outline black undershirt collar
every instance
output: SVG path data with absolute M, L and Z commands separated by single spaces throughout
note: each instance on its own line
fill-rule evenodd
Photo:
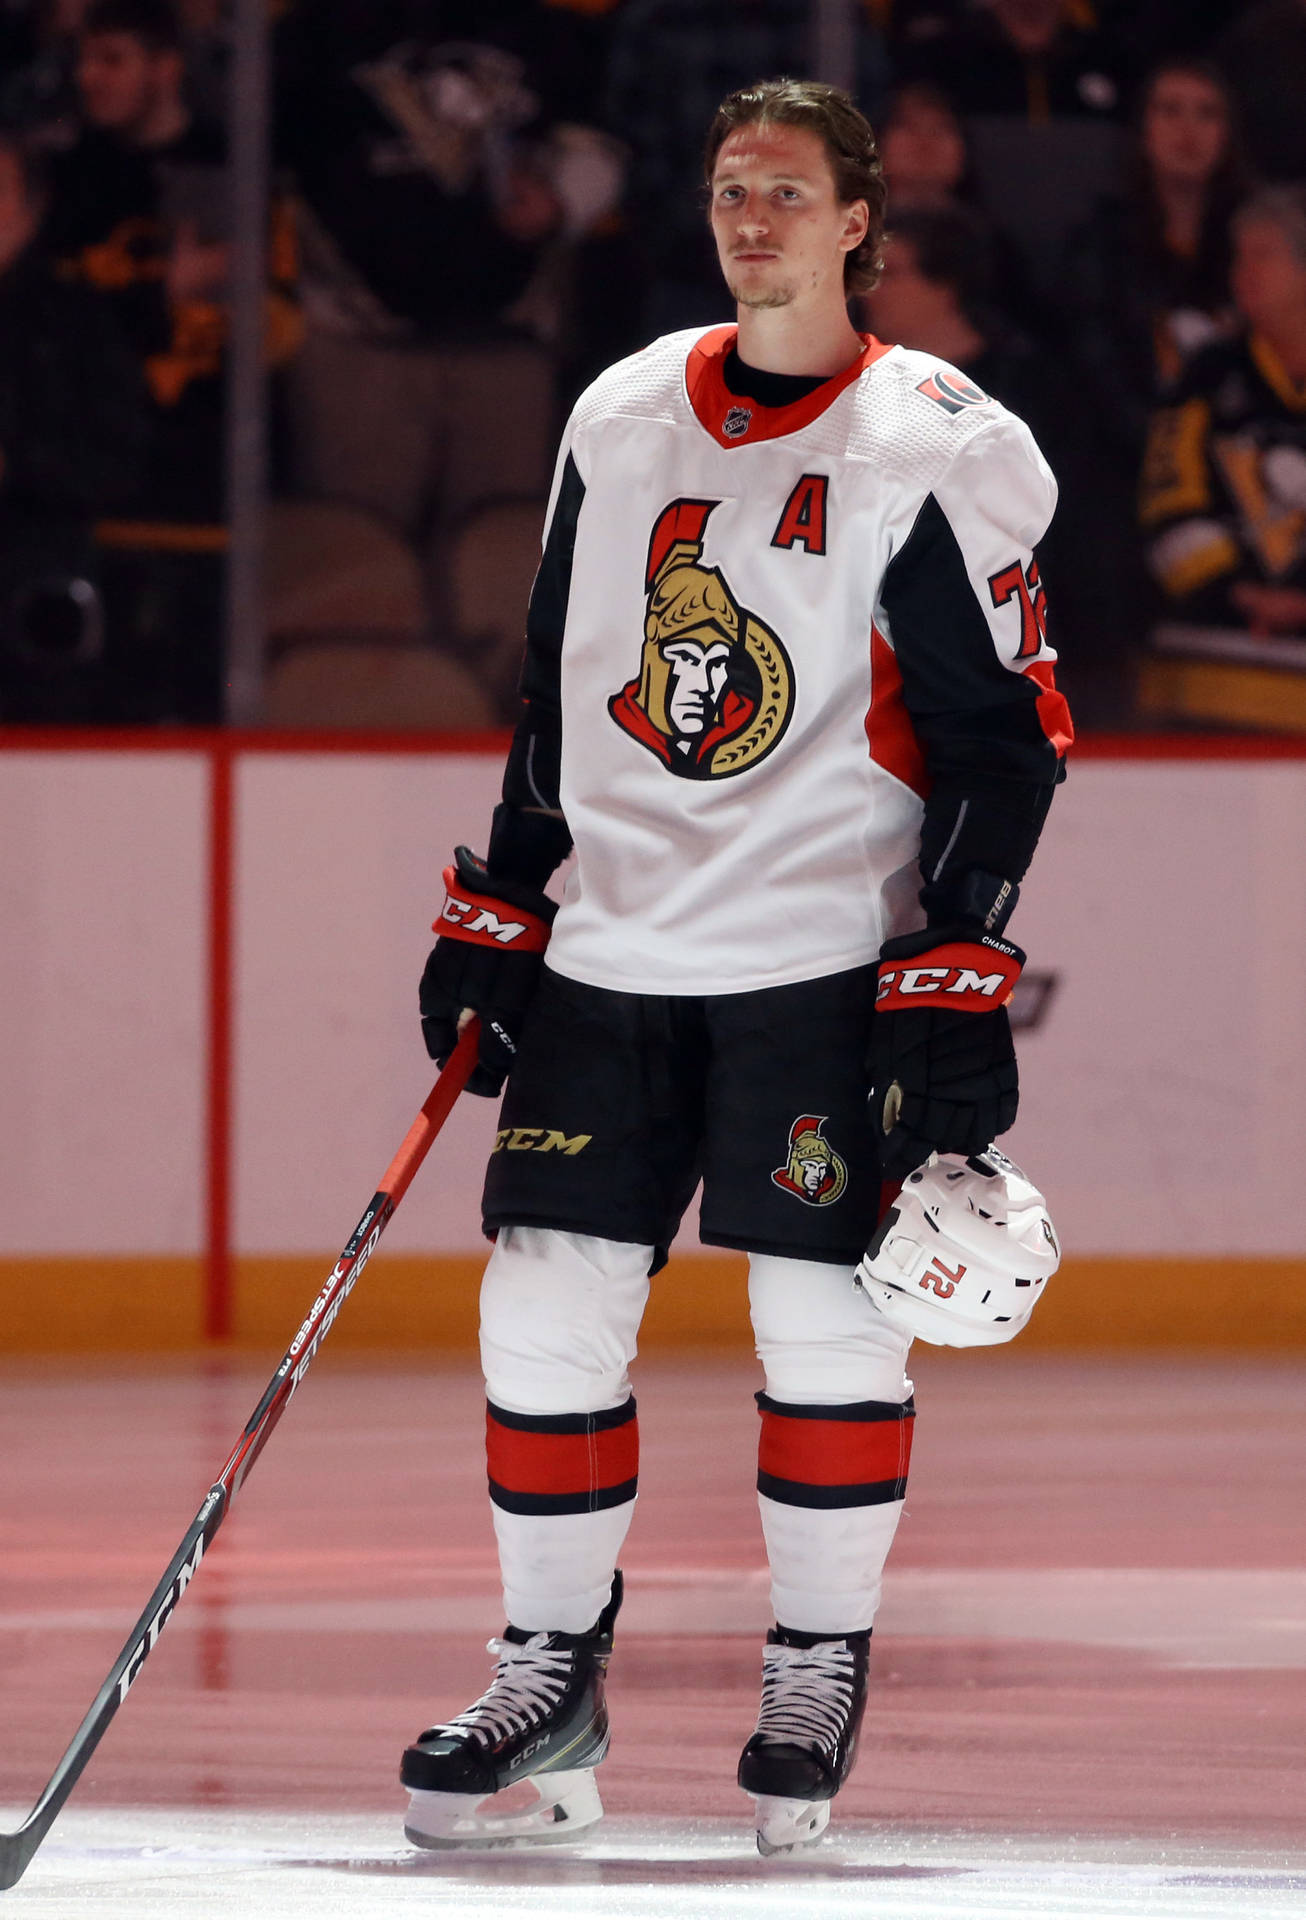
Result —
M 835 376 L 803 376 L 778 374 L 753 368 L 742 361 L 736 347 L 732 345 L 722 365 L 722 377 L 728 391 L 736 397 L 750 399 L 761 406 L 777 408 L 793 404 L 806 397 Z

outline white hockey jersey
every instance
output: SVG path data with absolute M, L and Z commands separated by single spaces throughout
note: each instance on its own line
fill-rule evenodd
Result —
M 1051 782 L 1070 727 L 1053 679 L 1043 592 L 1033 551 L 1055 507 L 1056 485 L 1026 426 L 955 371 L 927 356 L 867 340 L 859 361 L 791 406 L 767 407 L 731 393 L 724 376 L 735 327 L 667 336 L 603 374 L 577 402 L 561 448 L 528 630 L 526 705 L 504 795 L 562 812 L 576 852 L 547 959 L 555 972 L 608 989 L 677 994 L 739 992 L 821 976 L 874 960 L 887 935 L 918 924 L 922 806 L 938 757 L 969 754 L 991 733 L 994 759 Z

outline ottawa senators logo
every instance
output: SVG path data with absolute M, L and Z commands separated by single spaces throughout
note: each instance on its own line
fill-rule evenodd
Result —
M 660 514 L 651 538 L 646 574 L 647 609 L 640 675 L 608 701 L 613 721 L 678 775 L 694 779 L 717 779 L 738 773 L 762 760 L 782 738 L 793 708 L 793 676 L 789 658 L 779 638 L 736 600 L 719 569 L 700 564 L 705 525 L 718 502 L 681 499 Z
M 825 1116 L 802 1115 L 795 1120 L 789 1134 L 789 1157 L 786 1165 L 773 1171 L 771 1176 L 773 1183 L 811 1205 L 827 1205 L 839 1200 L 847 1184 L 847 1165 L 821 1133 Z
M 956 414 L 968 407 L 986 404 L 989 397 L 984 391 L 954 371 L 937 368 L 928 378 L 917 385 L 916 390 L 951 414 Z

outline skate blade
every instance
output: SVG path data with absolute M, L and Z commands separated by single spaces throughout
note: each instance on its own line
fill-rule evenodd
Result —
M 801 1852 L 819 1843 L 828 1828 L 831 1810 L 829 1801 L 814 1802 L 759 1794 L 755 1799 L 757 1826 L 757 1846 L 759 1854 L 765 1857 Z
M 517 1785 L 503 1794 L 473 1795 L 413 1790 L 403 1833 L 412 1844 L 428 1849 L 487 1848 L 567 1843 L 602 1819 L 603 1810 L 592 1768 L 540 1773 L 518 1784 L 533 1791 L 534 1799 L 495 1812 L 496 1803 L 519 1801 Z

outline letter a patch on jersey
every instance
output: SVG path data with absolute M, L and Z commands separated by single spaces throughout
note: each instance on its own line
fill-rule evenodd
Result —
M 824 556 L 827 550 L 826 509 L 829 482 L 827 476 L 804 474 L 791 492 L 771 542 L 774 547 L 789 549 L 800 543 L 810 554 Z

